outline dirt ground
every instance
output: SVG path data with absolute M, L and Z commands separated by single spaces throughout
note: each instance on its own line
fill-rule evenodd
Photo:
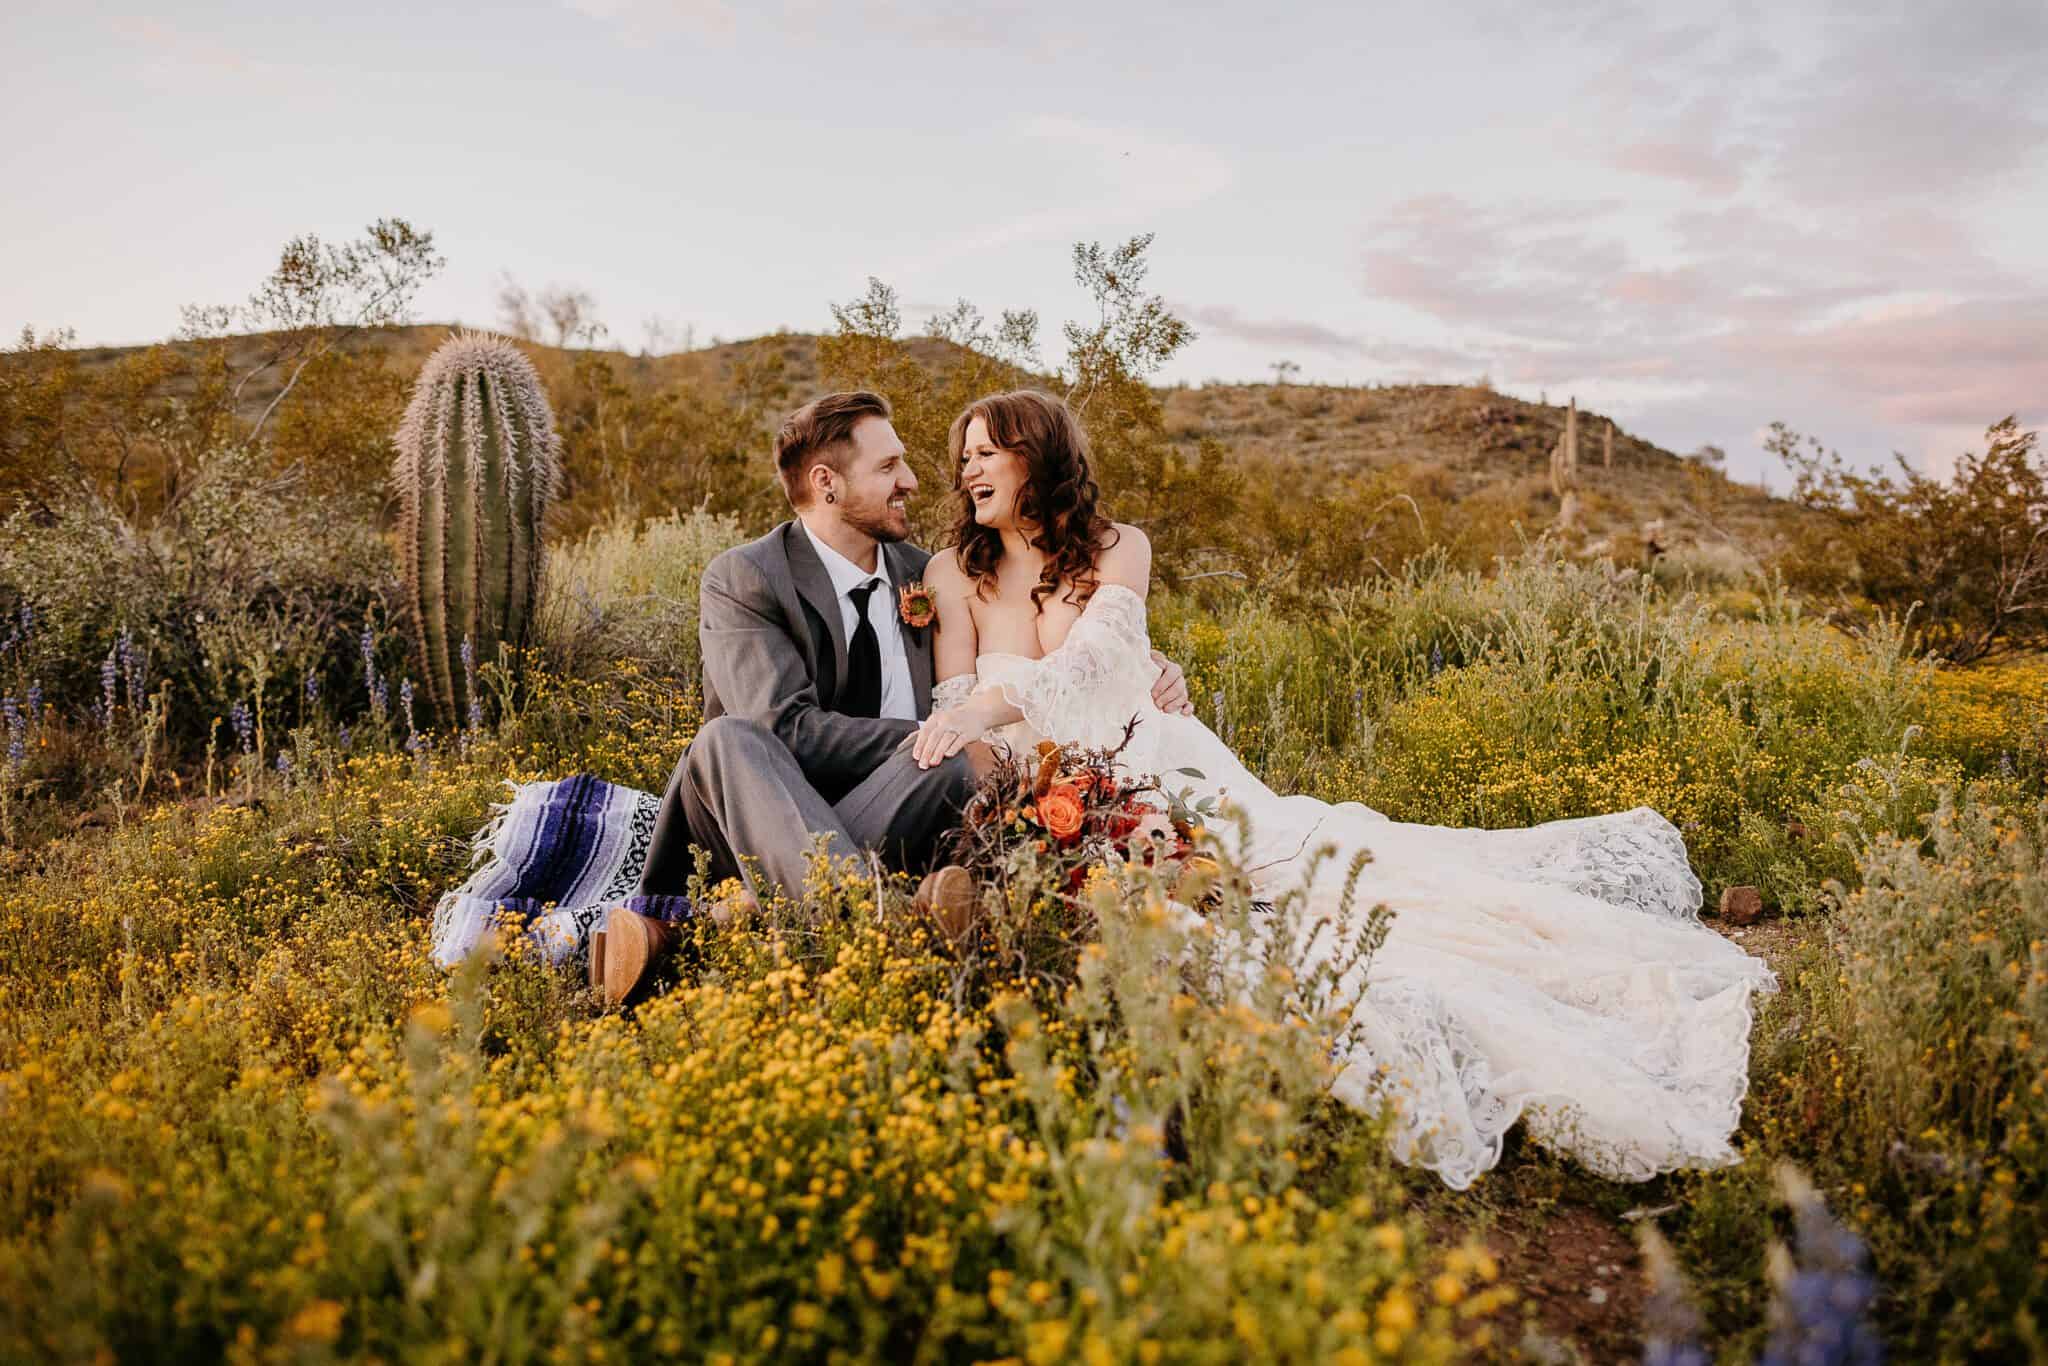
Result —
M 1503 1359 L 1552 1363 L 1631 1362 L 1641 1360 L 1643 1310 L 1648 1290 L 1636 1235 L 1642 1222 L 1667 1211 L 1649 1188 L 1635 1201 L 1628 1187 L 1604 1186 L 1510 1138 L 1511 1148 L 1500 1169 L 1477 1193 L 1451 1202 L 1431 1219 L 1447 1242 L 1465 1236 L 1475 1221 L 1485 1226 L 1485 1242 L 1501 1262 L 1504 1279 L 1518 1290 L 1521 1302 L 1503 1313 L 1496 1326 Z M 1704 922 L 1783 972 L 1792 954 L 1813 931 L 1813 924 L 1771 917 L 1745 928 L 1730 927 L 1711 915 Z

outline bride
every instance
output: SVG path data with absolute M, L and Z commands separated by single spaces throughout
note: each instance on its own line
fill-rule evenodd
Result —
M 1021 753 L 1040 738 L 1110 747 L 1140 718 L 1120 761 L 1139 773 L 1195 769 L 1194 796 L 1214 796 L 1243 815 L 1208 821 L 1240 855 L 1261 898 L 1278 901 L 1293 889 L 1311 917 L 1335 914 L 1353 853 L 1369 849 L 1354 905 L 1386 904 L 1394 915 L 1353 1020 L 1361 1045 L 1342 1057 L 1333 1094 L 1362 1110 L 1389 1107 L 1394 1154 L 1461 1189 L 1498 1163 L 1506 1129 L 1524 1119 L 1533 1137 L 1613 1179 L 1641 1180 L 1674 1168 L 1729 1164 L 1746 1081 L 1752 994 L 1776 989 L 1768 968 L 1696 920 L 1702 894 L 1678 830 L 1650 808 L 1502 831 L 1397 823 L 1362 805 L 1273 793 L 1200 720 L 1153 707 L 1145 603 L 1152 552 L 1142 531 L 1101 516 L 1082 427 L 1063 401 L 1025 390 L 976 401 L 952 425 L 950 443 L 960 510 L 953 547 L 934 554 L 925 573 L 938 607 L 933 712 L 913 739 L 918 762 L 933 765 L 975 739 L 1002 740 Z M 1309 939 L 1309 954 L 1337 953 L 1326 932 Z M 1338 931 L 1364 932 L 1364 910 Z

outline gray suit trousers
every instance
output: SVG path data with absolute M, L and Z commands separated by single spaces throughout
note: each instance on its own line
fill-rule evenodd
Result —
M 681 894 L 694 868 L 693 844 L 709 851 L 711 881 L 742 875 L 764 900 L 773 889 L 754 885 L 754 872 L 798 895 L 808 872 L 810 847 L 819 836 L 834 859 L 858 856 L 863 849 L 874 849 L 887 867 L 919 873 L 934 859 L 941 837 L 971 792 L 973 780 L 966 756 L 959 754 L 930 769 L 919 769 L 907 742 L 836 803 L 828 802 L 806 778 L 795 756 L 765 725 L 726 714 L 707 721 L 679 760 L 662 800 L 640 892 Z

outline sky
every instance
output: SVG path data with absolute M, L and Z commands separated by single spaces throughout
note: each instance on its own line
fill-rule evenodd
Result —
M 508 0 L 491 6 L 0 1 L 0 167 L 11 201 L 0 219 L 0 327 L 71 328 L 86 345 L 169 336 L 184 305 L 238 302 L 301 232 L 343 241 L 386 215 L 431 231 L 449 264 L 419 295 L 417 318 L 492 325 L 502 279 L 588 290 L 616 346 L 831 328 L 831 310 L 878 277 L 899 291 L 911 328 L 963 297 L 986 311 L 1038 309 L 1046 359 L 1060 354 L 1059 324 L 1092 309 L 1071 275 L 1072 244 L 1154 233 L 1148 281 L 1199 333 L 1161 378 L 1189 382 L 1267 380 L 1282 359 L 1322 383 L 1489 382 L 1506 393 L 1592 407 L 1671 450 L 1723 447 L 1733 476 L 1788 483 L 1761 440 L 1776 419 L 1866 464 L 1897 454 L 1939 473 L 2008 412 L 2041 426 L 2048 402 L 2048 2 L 1607 4 L 1597 0 L 1224 5 L 1057 0 L 942 5 L 865 0 Z

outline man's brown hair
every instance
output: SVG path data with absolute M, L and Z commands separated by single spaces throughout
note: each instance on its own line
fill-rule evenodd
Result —
M 801 507 L 809 500 L 808 472 L 819 462 L 842 474 L 855 426 L 866 417 L 891 418 L 890 404 L 880 395 L 869 390 L 829 393 L 799 408 L 784 420 L 774 441 L 778 475 L 792 505 Z

